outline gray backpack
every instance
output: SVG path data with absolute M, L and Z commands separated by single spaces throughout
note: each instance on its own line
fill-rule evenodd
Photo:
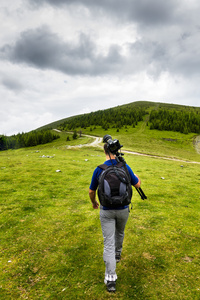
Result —
M 98 195 L 101 205 L 109 208 L 113 208 L 113 209 L 125 206 L 130 204 L 131 203 L 132 193 L 132 188 L 130 180 L 130 176 L 127 169 L 125 168 L 124 167 L 124 163 L 120 162 L 115 165 L 108 166 L 104 164 L 98 166 L 103 170 L 100 175 L 99 178 Z

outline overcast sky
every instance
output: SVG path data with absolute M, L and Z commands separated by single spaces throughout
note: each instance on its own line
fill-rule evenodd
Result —
M 49 123 L 70 116 L 108 108 L 140 100 L 181 104 L 200 107 L 200 0 L 170 0 L 166 1 L 156 0 L 40 0 L 1 0 L 0 5 L 1 32 L 0 43 L 0 134 L 9 135 L 32 130 Z

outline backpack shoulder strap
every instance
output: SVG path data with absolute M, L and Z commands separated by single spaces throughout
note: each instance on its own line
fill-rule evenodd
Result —
M 105 170 L 109 167 L 105 164 L 102 164 L 98 166 L 100 168 L 104 170 Z
M 109 167 L 111 167 L 105 164 L 102 164 L 98 166 L 100 168 L 104 170 L 105 170 Z M 115 166 L 119 167 L 123 167 L 124 166 L 123 162 L 119 162 L 115 165 L 110 165 L 112 166 L 116 167 Z
M 117 165 L 117 166 L 121 168 L 122 167 L 124 167 L 124 170 L 126 174 L 128 177 L 129 184 L 131 181 L 131 177 L 127 168 L 126 163 L 122 162 L 118 162 Z

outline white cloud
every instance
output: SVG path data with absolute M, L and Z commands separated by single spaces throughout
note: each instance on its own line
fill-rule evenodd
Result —
M 200 65 L 200 41 L 199 36 L 200 26 L 199 21 L 200 5 L 197 0 L 188 1 L 172 0 L 163 3 L 157 0 L 123 0 L 104 0 L 100 1 L 92 0 L 83 1 L 79 0 L 25 0 L 2 0 L 0 6 L 1 27 L 0 48 L 0 97 L 1 101 L 0 120 L 0 133 L 9 134 L 31 130 L 50 122 L 73 115 L 103 109 L 130 102 L 140 100 L 155 101 L 200 106 L 200 91 L 199 87 Z

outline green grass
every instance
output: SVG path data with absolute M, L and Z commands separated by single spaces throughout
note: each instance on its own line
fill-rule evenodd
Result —
M 120 143 L 125 147 L 121 150 L 127 150 L 154 155 L 169 157 L 192 161 L 196 161 L 200 162 L 200 155 L 196 151 L 194 147 L 194 137 L 197 136 L 193 133 L 187 134 L 182 134 L 178 132 L 151 130 L 150 130 L 145 121 L 137 123 L 139 124 L 134 128 L 128 126 L 125 129 L 124 127 L 117 132 L 116 128 L 111 128 L 105 132 L 102 128 L 98 127 L 93 131 L 89 131 L 89 127 L 82 132 L 93 135 L 103 136 L 106 134 L 110 134 L 114 138 L 119 139 Z
M 118 281 L 116 294 L 112 295 L 107 293 L 104 284 L 103 241 L 99 218 L 99 211 L 93 210 L 88 197 L 88 190 L 93 170 L 96 166 L 104 161 L 104 155 L 102 150 L 94 148 L 67 149 L 65 145 L 87 143 L 90 139 L 84 138 L 73 141 L 66 142 L 66 134 L 62 134 L 61 139 L 49 144 L 26 149 L 4 151 L 0 153 L 0 184 L 1 188 L 0 199 L 0 263 L 1 267 L 0 280 L 0 299 L 171 299 L 200 299 L 200 252 L 199 248 L 200 208 L 200 197 L 199 193 L 200 171 L 198 164 L 185 163 L 126 154 L 125 159 L 135 172 L 141 177 L 143 189 L 149 200 L 142 201 L 135 189 L 132 203 L 133 207 L 126 229 L 122 260 L 117 266 Z M 175 156 L 185 158 L 199 158 L 193 151 L 191 144 L 187 144 L 190 136 L 183 136 L 183 149 L 178 146 L 171 149 Z M 117 135 L 126 148 L 137 150 L 130 140 L 129 132 Z M 158 153 L 168 157 L 168 147 L 158 146 Z M 142 137 L 135 131 L 135 135 L 142 148 Z M 155 140 L 159 140 L 160 136 L 155 134 Z M 110 131 L 114 138 L 115 132 Z M 187 152 L 191 153 L 190 157 Z

